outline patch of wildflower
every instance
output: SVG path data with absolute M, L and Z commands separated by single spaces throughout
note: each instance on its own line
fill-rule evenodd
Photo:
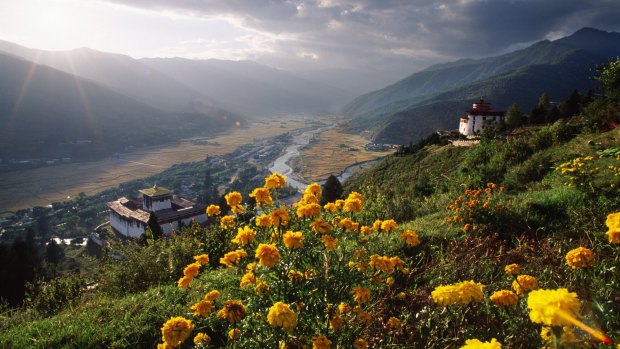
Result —
M 496 232 L 508 235 L 513 228 L 510 225 L 513 216 L 512 209 L 512 199 L 507 198 L 504 192 L 504 188 L 498 186 L 494 183 L 487 183 L 485 188 L 472 189 L 468 189 L 451 204 L 446 206 L 444 210 L 449 211 L 449 216 L 445 217 L 444 221 L 453 225 L 460 226 L 462 231 L 469 234 L 488 234 Z
M 599 168 L 595 164 L 596 159 L 592 156 L 586 156 L 584 157 L 578 157 L 572 160 L 563 163 L 557 166 L 556 170 L 559 170 L 561 174 L 567 177 L 566 186 L 573 187 L 571 186 L 580 187 L 590 187 L 595 174 L 599 172 Z
M 571 250 L 567 253 L 565 257 L 567 265 L 574 269 L 581 269 L 593 266 L 595 262 L 595 257 L 593 251 L 587 248 L 583 247 L 578 247 L 578 248 Z
M 434 302 L 441 306 L 447 306 L 455 304 L 468 304 L 474 302 L 481 302 L 483 299 L 482 284 L 471 281 L 465 281 L 450 285 L 439 286 L 432 291 L 431 296 Z

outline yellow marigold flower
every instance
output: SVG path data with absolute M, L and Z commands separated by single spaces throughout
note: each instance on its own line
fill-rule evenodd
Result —
M 410 246 L 416 246 L 420 244 L 419 238 L 416 232 L 411 230 L 405 230 L 400 236 L 401 240 L 406 244 Z
M 334 313 L 332 317 L 329 321 L 329 327 L 335 331 L 338 331 L 344 327 L 345 323 L 344 319 L 343 319 L 339 313 Z
M 353 198 L 349 198 L 345 200 L 343 208 L 344 212 L 360 212 L 362 209 L 362 201 L 358 199 Z
M 225 265 L 229 268 L 238 263 L 241 258 L 247 257 L 247 252 L 245 252 L 245 250 L 240 249 L 235 251 L 229 252 L 224 255 L 224 257 L 220 258 L 220 263 Z
M 342 210 L 344 206 L 344 203 L 345 201 L 341 199 L 339 199 L 334 202 L 335 205 L 337 210 Z
M 506 266 L 505 265 L 504 271 L 510 276 L 516 276 L 520 274 L 521 274 L 521 268 L 519 264 L 510 264 Z
M 552 337 L 551 338 L 552 333 L 551 331 L 551 327 L 547 326 L 543 326 L 541 329 L 541 333 L 540 334 L 543 344 L 550 344 Z
M 186 340 L 190 335 L 194 328 L 191 320 L 186 319 L 182 317 L 172 317 L 165 323 L 161 329 L 162 335 L 162 340 L 166 343 L 174 347 L 178 346 Z
M 225 198 L 227 203 L 230 207 L 234 207 L 240 205 L 242 201 L 242 195 L 238 192 L 234 191 L 236 192 L 231 192 L 225 195 Z
M 309 194 L 314 196 L 318 198 L 319 197 L 321 196 L 321 188 L 319 184 L 317 183 L 313 183 L 309 185 L 308 185 L 305 190 L 305 194 Z
M 212 302 L 207 300 L 203 300 L 193 305 L 190 309 L 194 311 L 193 315 L 207 317 L 212 312 L 213 308 L 213 304 Z
M 305 271 L 304 275 L 307 280 L 312 279 L 316 277 L 316 271 L 313 269 L 309 269 Z
M 209 258 L 208 254 L 202 254 L 200 255 L 194 256 L 194 259 L 199 263 L 202 265 L 208 264 L 209 262 Z
M 393 285 L 395 281 L 394 277 L 388 277 L 387 279 L 386 277 L 385 283 L 386 285 L 391 286 Z
M 244 246 L 247 245 L 253 241 L 255 237 L 256 231 L 255 231 L 248 226 L 246 226 L 242 228 L 240 226 L 238 229 L 238 233 L 234 239 L 232 239 L 232 242 L 235 243 L 240 244 Z
M 569 326 L 573 324 L 565 317 L 570 317 L 575 318 L 579 316 L 580 302 L 575 292 L 569 292 L 564 288 L 553 290 L 534 290 L 529 293 L 527 301 L 527 306 L 530 311 L 529 315 L 532 322 L 552 326 Z
M 367 341 L 361 338 L 357 338 L 353 343 L 353 348 L 356 349 L 368 349 L 369 345 L 368 345 Z
M 267 283 L 260 280 L 258 280 L 254 290 L 256 294 L 261 295 L 269 291 L 270 290 L 270 286 Z
M 326 204 L 322 207 L 327 211 L 331 212 L 335 212 L 339 209 L 338 208 L 334 202 L 331 202 Z
M 178 280 L 177 286 L 180 288 L 187 288 L 189 285 L 192 279 L 191 277 L 184 276 Z
M 232 341 L 234 341 L 240 338 L 241 334 L 241 333 L 240 329 L 236 328 L 232 329 L 228 332 L 228 339 Z
M 322 335 L 318 335 L 320 336 L 313 337 L 312 340 L 313 344 L 312 349 L 329 349 L 332 343 L 328 338 Z
M 360 229 L 361 234 L 366 235 L 370 234 L 372 231 L 371 227 L 367 226 L 362 226 Z
M 401 326 L 402 325 L 401 320 L 395 317 L 390 317 L 386 324 L 388 328 L 397 329 L 399 329 Z
M 311 224 L 310 222 L 310 227 L 315 233 L 320 234 L 324 234 L 332 230 L 332 226 L 322 218 L 316 218 Z
M 217 205 L 210 204 L 206 210 L 206 212 L 208 216 L 219 215 L 221 214 L 220 207 Z
M 229 300 L 224 303 L 224 307 L 217 313 L 217 317 L 227 320 L 232 324 L 240 321 L 246 314 L 246 309 L 240 301 L 236 300 Z
M 304 193 L 304 194 L 298 203 L 298 206 L 302 206 L 310 204 L 318 204 L 319 200 L 318 197 L 317 197 L 310 193 Z
M 285 246 L 290 249 L 294 249 L 301 248 L 303 245 L 304 237 L 302 233 L 303 232 L 297 232 L 287 231 L 283 236 L 283 241 Z
M 396 256 L 392 256 L 394 257 L 390 257 L 390 262 L 397 270 L 401 270 L 402 269 L 404 265 L 404 262 L 400 257 Z
M 193 339 L 195 345 L 199 345 L 206 346 L 210 344 L 211 339 L 207 334 L 200 332 L 194 337 L 194 341 Z
M 390 219 L 391 220 L 386 220 L 381 223 L 381 230 L 387 232 L 393 231 L 397 229 L 398 227 L 397 223 L 394 220 Z
M 609 242 L 613 244 L 620 244 L 620 212 L 615 212 L 617 213 L 612 213 L 608 215 L 606 221 L 606 225 L 608 228 L 607 234 L 609 239 Z
M 169 344 L 164 342 L 165 343 L 160 343 L 157 345 L 157 349 L 174 349 L 174 347 L 173 346 Z
M 265 187 L 269 189 L 285 188 L 286 184 L 286 177 L 277 173 L 278 172 L 274 172 L 273 174 L 265 178 Z
M 328 234 L 324 234 L 321 238 L 322 238 L 324 244 L 327 250 L 331 251 L 335 249 L 338 245 L 338 239 L 333 237 L 333 236 Z
M 465 345 L 460 348 L 461 349 L 501 349 L 502 347 L 501 343 L 500 343 L 494 338 L 489 342 L 483 342 L 477 339 L 472 339 L 466 340 Z
M 243 275 L 240 282 L 240 287 L 242 288 L 249 285 L 255 285 L 257 282 L 257 280 L 254 273 L 251 271 L 249 271 Z
M 378 232 L 381 228 L 382 220 L 376 219 L 372 226 L 372 230 Z
M 499 306 L 504 307 L 513 307 L 517 305 L 518 301 L 518 295 L 513 292 L 509 290 L 501 290 L 493 293 L 489 298 L 492 302 Z
M 270 205 L 273 204 L 273 200 L 270 194 L 270 192 L 268 188 L 256 188 L 248 195 L 251 197 L 255 198 L 256 202 L 260 204 L 266 204 Z
M 272 224 L 277 227 L 283 226 L 287 225 L 290 219 L 290 216 L 285 206 L 283 206 L 278 209 L 271 211 L 270 215 Z
M 363 203 L 364 201 L 364 199 L 362 195 L 358 192 L 354 192 L 356 191 L 352 192 L 348 195 L 347 199 L 353 200 L 357 200 Z
M 295 313 L 290 309 L 289 305 L 282 302 L 276 302 L 269 310 L 267 317 L 269 324 L 273 327 L 277 328 L 281 328 L 286 331 L 292 331 L 295 327 L 297 323 L 297 317 Z
M 315 203 L 311 203 L 309 204 L 303 205 L 299 205 L 297 208 L 297 214 L 298 218 L 305 218 L 318 216 L 320 214 L 321 206 Z
M 183 272 L 186 277 L 192 278 L 196 277 L 198 273 L 201 266 L 201 263 L 197 262 L 195 262 L 186 266 L 186 267 Z
M 216 290 L 212 290 L 205 294 L 204 299 L 210 301 L 212 301 L 220 296 L 220 292 Z
M 304 279 L 304 275 L 302 272 L 295 270 L 291 269 L 288 273 L 288 277 L 291 282 L 300 282 Z
M 482 284 L 471 281 L 464 281 L 452 285 L 440 286 L 435 289 L 431 294 L 433 301 L 439 305 L 444 306 L 455 304 L 468 304 L 472 302 L 481 302 L 483 298 L 482 288 Z
M 278 260 L 280 259 L 280 255 L 275 245 L 264 244 L 260 244 L 256 250 L 255 258 L 259 259 L 259 263 L 264 266 L 273 267 Z
M 525 275 L 519 275 L 515 281 L 513 281 L 512 286 L 515 291 L 518 295 L 525 295 L 526 291 L 538 289 L 538 281 L 534 276 L 523 274 Z
M 351 308 L 348 304 L 344 303 L 340 303 L 338 307 L 338 309 L 340 312 L 341 313 L 347 313 L 351 311 Z
M 344 218 L 337 221 L 337 226 L 344 229 L 348 231 L 352 231 L 354 228 L 355 223 L 350 219 L 348 218 Z
M 372 322 L 372 313 L 359 310 L 361 311 L 356 312 L 357 320 L 364 325 L 370 325 Z
M 466 232 L 471 228 L 471 224 L 468 223 L 464 225 L 463 230 L 465 232 Z
M 582 247 L 577 248 L 572 250 L 567 253 L 565 257 L 567 264 L 573 269 L 580 269 L 592 266 L 595 264 L 595 258 L 594 253 L 590 249 Z
M 353 298 L 356 303 L 361 304 L 368 302 L 371 298 L 371 294 L 370 289 L 367 288 L 362 286 L 356 286 L 352 288 Z
M 256 226 L 261 227 L 271 227 L 273 224 L 271 216 L 263 214 L 256 217 Z
M 231 206 L 231 209 L 235 214 L 240 215 L 245 213 L 245 208 L 241 205 L 237 205 L 235 206 Z
M 230 227 L 234 227 L 235 223 L 235 217 L 231 215 L 225 215 L 227 216 L 223 216 L 220 221 L 220 225 L 222 229 L 226 229 Z

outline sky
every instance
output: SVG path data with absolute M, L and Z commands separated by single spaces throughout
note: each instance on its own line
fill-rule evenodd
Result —
M 137 0 L 0 0 L 0 39 L 37 49 L 64 50 L 86 47 L 102 51 L 126 54 L 135 58 L 150 57 L 181 57 L 199 59 L 253 60 L 273 67 L 290 70 L 341 69 L 364 69 L 402 77 L 433 64 L 464 58 L 478 58 L 506 53 L 545 39 L 553 40 L 570 34 L 583 27 L 589 26 L 609 31 L 620 31 L 620 0 L 360 0 Z

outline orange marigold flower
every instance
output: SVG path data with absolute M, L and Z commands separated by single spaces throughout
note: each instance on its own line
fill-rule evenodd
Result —
M 504 271 L 510 276 L 516 276 L 520 274 L 521 272 L 521 268 L 519 264 L 510 264 L 506 266 L 505 265 Z
M 312 195 L 318 198 L 319 197 L 321 196 L 321 188 L 319 184 L 317 183 L 313 183 L 309 185 L 306 188 L 304 193 L 307 194 Z
M 263 214 L 256 217 L 256 226 L 261 227 L 271 227 L 273 224 L 272 217 L 269 215 L 267 215 Z
M 406 244 L 410 246 L 416 246 L 420 244 L 419 238 L 416 232 L 412 230 L 405 230 L 400 236 L 401 240 Z
M 526 291 L 538 289 L 538 281 L 534 276 L 523 274 L 525 275 L 519 275 L 515 281 L 513 281 L 512 286 L 515 291 L 518 295 L 525 295 Z
M 398 227 L 397 223 L 394 220 L 390 219 L 391 220 L 386 220 L 381 223 L 381 230 L 387 232 L 393 231 L 397 229 Z
M 463 230 L 465 232 L 466 232 L 470 229 L 471 225 L 471 224 L 468 223 L 464 225 Z
M 211 339 L 207 334 L 200 332 L 194 337 L 194 341 L 193 339 L 195 345 L 199 345 L 206 346 L 210 344 L 211 340 Z
M 285 188 L 286 184 L 286 177 L 277 173 L 278 172 L 274 172 L 273 174 L 265 178 L 265 187 L 269 189 Z
M 348 218 L 344 218 L 340 220 L 339 220 L 337 224 L 338 226 L 339 227 L 344 229 L 348 231 L 355 231 L 356 229 L 359 225 Z
M 217 205 L 210 204 L 206 210 L 206 212 L 208 216 L 219 215 L 221 214 L 220 207 Z
M 501 290 L 493 293 L 489 298 L 492 302 L 499 306 L 504 307 L 513 307 L 517 305 L 518 301 L 518 295 L 513 292 L 509 290 Z
M 362 201 L 358 199 L 353 198 L 349 198 L 345 200 L 344 206 L 343 208 L 344 212 L 360 212 L 362 209 Z
M 199 263 L 202 265 L 208 264 L 209 262 L 209 258 L 208 254 L 202 254 L 200 255 L 194 256 L 194 259 Z
M 356 349 L 368 349 L 369 345 L 368 345 L 367 341 L 361 338 L 357 338 L 353 343 L 353 348 Z
M 320 234 L 324 234 L 332 230 L 332 226 L 322 218 L 316 218 L 311 224 L 310 222 L 310 227 L 315 233 Z
M 278 209 L 273 210 L 270 214 L 272 224 L 277 227 L 284 226 L 286 226 L 290 220 L 290 216 L 285 206 L 283 206 Z
M 246 309 L 240 301 L 236 300 L 229 300 L 224 303 L 223 308 L 217 313 L 217 317 L 228 320 L 232 324 L 240 321 L 246 314 Z
M 371 294 L 370 289 L 367 288 L 362 286 L 356 286 L 352 288 L 353 298 L 356 303 L 361 304 L 368 302 L 371 298 Z
M 338 311 L 339 309 L 340 313 L 344 313 L 343 314 L 350 312 L 351 311 L 351 307 L 348 304 L 344 303 L 340 303 L 338 307 Z
M 329 322 L 330 326 L 330 328 L 336 331 L 340 330 L 345 325 L 345 321 L 344 320 L 339 313 L 334 313 L 332 317 Z
M 186 267 L 183 272 L 186 277 L 192 278 L 196 277 L 198 273 L 201 266 L 201 263 L 197 262 L 195 262 L 186 266 Z
M 185 288 L 189 287 L 189 285 L 192 279 L 193 278 L 185 276 L 179 279 L 177 284 L 179 288 Z
M 220 221 L 220 225 L 222 229 L 225 229 L 236 226 L 235 225 L 235 217 L 231 215 L 225 215 L 227 216 L 223 216 Z
M 268 188 L 256 188 L 248 195 L 251 197 L 255 198 L 256 202 L 260 204 L 266 204 L 270 205 L 273 204 L 273 200 L 270 194 L 270 192 Z
M 228 333 L 228 339 L 232 341 L 235 341 L 241 337 L 241 333 L 240 329 L 236 328 L 232 328 Z
M 297 208 L 297 215 L 299 218 L 303 218 L 314 217 L 319 215 L 321 210 L 321 206 L 319 204 L 315 203 L 308 203 L 310 204 L 300 205 Z
M 609 242 L 613 244 L 620 244 L 620 212 L 615 212 L 617 213 L 612 213 L 607 216 L 606 223 L 607 228 L 608 226 L 608 230 L 606 233 L 608 236 Z
M 388 328 L 397 329 L 399 329 L 400 328 L 402 324 L 400 320 L 401 319 L 399 319 L 395 317 L 390 317 L 386 324 Z
M 375 221 L 372 226 L 372 230 L 377 232 L 381 229 L 382 221 L 378 219 Z
M 297 232 L 287 231 L 283 236 L 283 241 L 285 246 L 290 249 L 297 249 L 302 247 L 303 245 L 304 237 L 302 233 L 303 232 Z
M 295 327 L 297 323 L 297 317 L 295 313 L 290 309 L 289 305 L 282 302 L 276 302 L 269 310 L 267 317 L 269 324 L 273 327 L 277 328 L 281 328 L 286 331 L 292 331 Z
M 367 226 L 362 226 L 360 229 L 360 233 L 364 235 L 367 235 L 371 233 L 372 231 L 371 227 Z
M 254 273 L 251 271 L 249 271 L 243 275 L 240 282 L 240 287 L 242 288 L 249 285 L 255 285 L 257 282 L 257 280 Z
M 224 255 L 224 257 L 220 258 L 220 263 L 225 265 L 230 268 L 231 267 L 235 264 L 237 264 L 241 258 L 247 257 L 247 253 L 244 249 L 240 249 L 235 251 L 229 252 Z
M 255 237 L 256 231 L 255 231 L 248 226 L 246 226 L 242 228 L 238 228 L 238 233 L 234 239 L 232 239 L 232 242 L 235 243 L 240 244 L 244 246 L 247 245 L 253 241 Z
M 230 207 L 234 207 L 240 205 L 242 201 L 242 195 L 238 192 L 234 191 L 236 192 L 231 192 L 225 195 L 225 198 L 227 203 Z
M 326 204 L 322 207 L 327 211 L 331 212 L 335 212 L 339 209 L 338 208 L 334 202 L 330 202 Z
M 264 244 L 260 244 L 256 250 L 255 258 L 259 259 L 259 263 L 264 266 L 273 267 L 278 260 L 280 259 L 280 255 L 275 245 Z
M 162 335 L 162 340 L 166 343 L 174 347 L 178 346 L 186 340 L 190 335 L 194 328 L 191 320 L 186 319 L 182 317 L 173 317 L 166 321 L 161 329 Z
M 338 245 L 338 239 L 329 234 L 325 234 L 321 237 L 325 247 L 330 251 L 334 250 Z
M 231 210 L 236 214 L 240 215 L 245 213 L 245 208 L 241 205 L 237 205 L 235 206 L 231 206 Z
M 302 272 L 295 270 L 291 269 L 288 273 L 288 277 L 291 282 L 300 282 L 304 279 L 304 275 Z
M 593 251 L 587 248 L 581 247 L 572 250 L 567 253 L 565 257 L 567 264 L 573 269 L 580 269 L 589 267 L 595 265 L 595 257 Z
M 211 301 L 207 300 L 203 300 L 193 305 L 190 309 L 194 311 L 193 315 L 205 317 L 209 316 L 213 309 L 213 304 Z
M 204 299 L 210 301 L 212 301 L 220 296 L 220 292 L 216 290 L 211 290 L 211 291 L 206 294 L 205 293 Z
M 329 349 L 332 343 L 328 338 L 322 335 L 318 335 L 320 336 L 313 337 L 312 340 L 313 344 L 312 349 Z

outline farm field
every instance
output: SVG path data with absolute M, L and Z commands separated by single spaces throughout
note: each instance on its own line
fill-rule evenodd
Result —
M 75 196 L 81 192 L 90 195 L 131 180 L 147 177 L 160 172 L 178 163 L 199 161 L 204 160 L 207 155 L 223 155 L 233 151 L 242 145 L 250 143 L 255 139 L 275 136 L 307 126 L 306 120 L 299 118 L 285 119 L 274 117 L 254 122 L 248 127 L 238 128 L 229 133 L 208 138 L 208 144 L 201 144 L 202 138 L 185 139 L 178 144 L 144 148 L 121 154 L 117 157 L 93 162 L 78 163 L 47 167 L 21 171 L 8 172 L 0 174 L 0 212 L 13 211 L 23 208 L 47 205 L 53 202 L 62 201 Z
M 364 149 L 364 145 L 368 143 L 368 139 L 364 138 L 362 135 L 345 133 L 342 128 L 336 126 L 317 135 L 314 141 L 307 146 L 301 149 L 299 158 L 293 161 L 293 167 L 296 173 L 300 174 L 307 182 L 314 182 L 324 180 L 331 174 L 338 176 L 347 167 L 356 163 L 372 160 L 391 154 L 391 152 L 368 151 Z

